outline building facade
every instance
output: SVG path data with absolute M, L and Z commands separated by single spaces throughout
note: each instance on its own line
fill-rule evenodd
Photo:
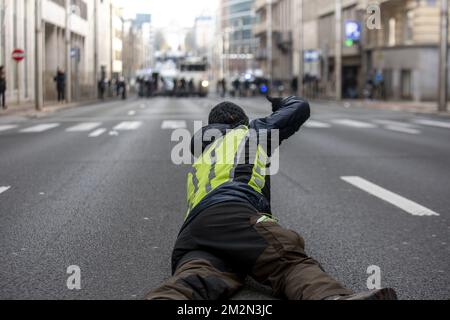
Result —
M 255 14 L 253 8 L 254 0 L 221 0 L 219 16 L 220 32 L 218 39 L 222 44 L 223 74 L 228 78 L 244 73 L 248 70 L 254 69 L 257 65 L 254 58 L 258 45 L 257 40 L 253 34 L 253 26 L 255 22 Z
M 253 29 L 254 34 L 257 39 L 260 46 L 256 52 L 256 57 L 263 72 L 266 77 L 271 78 L 274 83 L 281 84 L 288 87 L 295 75 L 294 64 L 294 37 L 296 21 L 295 8 L 296 0 L 274 0 L 269 3 L 267 0 L 256 0 L 254 4 L 254 10 L 256 13 L 256 22 Z M 270 16 L 270 9 L 271 11 L 271 19 Z M 271 46 L 268 42 L 271 41 Z M 271 36 L 269 33 L 271 29 Z
M 54 79 L 57 70 L 67 71 L 67 60 L 70 55 L 70 63 L 71 75 L 66 74 L 66 78 L 70 78 L 72 100 L 92 99 L 96 97 L 96 83 L 103 69 L 105 75 L 109 78 L 116 74 L 122 73 L 122 54 L 120 10 L 114 6 L 114 0 L 41 0 L 42 24 L 41 22 L 42 36 L 41 41 L 43 49 L 40 57 L 42 65 L 43 98 L 46 104 L 56 100 L 56 86 Z M 0 57 L 0 65 L 4 65 L 7 81 L 7 100 L 13 104 L 35 100 L 36 66 L 36 0 L 0 0 L 0 40 L 1 44 Z M 25 59 L 18 64 L 12 60 L 11 54 L 14 49 L 21 49 L 25 51 Z M 70 30 L 69 55 L 67 55 L 66 29 Z
M 439 44 L 440 0 L 384 0 L 376 2 L 380 11 L 379 28 L 369 28 L 367 24 L 369 15 L 367 11 L 372 2 L 365 0 L 342 0 L 342 22 L 340 26 L 342 33 L 342 97 L 347 98 L 362 98 L 367 96 L 367 83 L 380 81 L 382 89 L 377 91 L 374 98 L 383 99 L 425 101 L 437 99 L 438 80 L 436 76 L 439 66 L 438 44 Z M 270 74 L 268 57 L 272 56 L 272 65 L 273 79 L 286 81 L 294 78 L 299 74 L 301 62 L 305 92 L 326 97 L 336 97 L 336 89 L 335 51 L 336 45 L 336 0 L 272 0 L 272 53 L 268 55 L 267 32 L 269 24 L 267 18 L 268 0 L 256 0 L 254 4 L 257 20 L 253 30 L 260 43 L 256 57 L 260 62 L 265 74 Z M 299 36 L 298 31 L 301 27 L 303 36 Z
M 127 79 L 133 79 L 137 70 L 152 68 L 154 66 L 155 46 L 155 34 L 151 22 L 151 14 L 138 14 L 136 17 L 125 22 L 124 27 L 123 52 L 124 74 Z
M 364 49 L 369 73 L 378 70 L 382 72 L 386 86 L 385 98 L 399 100 L 429 101 L 437 99 L 439 58 L 440 22 L 440 0 L 409 0 L 395 1 L 384 1 L 381 5 L 382 29 L 368 32 Z

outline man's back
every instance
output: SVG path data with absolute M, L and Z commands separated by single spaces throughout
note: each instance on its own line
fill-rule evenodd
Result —
M 197 158 L 188 177 L 187 201 L 188 205 L 187 224 L 205 209 L 217 204 L 227 202 L 242 202 L 250 204 L 260 212 L 271 213 L 270 202 L 270 192 L 271 176 L 269 172 L 270 157 L 272 152 L 285 140 L 294 134 L 310 117 L 310 108 L 308 103 L 298 97 L 290 97 L 285 99 L 275 99 L 273 105 L 273 112 L 270 116 L 252 121 L 247 124 L 210 123 L 194 136 L 191 147 L 192 152 Z M 272 141 L 275 137 L 279 141 Z

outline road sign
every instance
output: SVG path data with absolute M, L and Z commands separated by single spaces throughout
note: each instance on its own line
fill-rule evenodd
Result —
M 345 44 L 348 48 L 360 42 L 361 38 L 361 23 L 358 21 L 350 20 L 346 20 L 345 23 Z
M 25 51 L 21 49 L 15 49 L 12 53 L 12 59 L 16 61 L 17 62 L 19 62 L 25 59 Z

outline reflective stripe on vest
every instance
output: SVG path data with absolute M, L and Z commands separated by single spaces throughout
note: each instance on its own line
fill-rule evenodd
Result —
M 223 137 L 217 140 L 208 148 L 204 152 L 194 164 L 191 171 L 188 175 L 187 188 L 187 194 L 188 210 L 186 218 L 189 214 L 208 194 L 227 182 L 233 181 L 235 177 L 235 171 L 245 157 L 245 148 L 251 131 L 246 127 L 242 126 L 229 132 Z M 263 147 L 258 144 L 256 152 L 250 160 L 254 162 L 252 175 L 249 181 L 249 185 L 256 191 L 261 193 L 265 185 L 266 171 L 266 167 L 268 163 L 268 157 Z

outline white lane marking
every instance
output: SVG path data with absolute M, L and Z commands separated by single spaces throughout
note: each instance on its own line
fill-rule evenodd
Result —
M 22 130 L 19 132 L 26 133 L 40 133 L 57 127 L 61 125 L 60 124 L 54 123 L 51 123 L 47 124 L 42 124 L 38 125 L 28 128 Z
M 101 128 L 99 129 L 98 129 L 89 134 L 89 137 L 98 137 L 104 134 L 107 130 L 108 129 Z
M 0 194 L 1 194 L 10 189 L 12 187 L 8 186 L 0 186 Z
M 398 121 L 390 120 L 375 120 L 374 122 L 379 124 L 388 125 L 392 125 L 396 126 L 412 128 L 414 128 L 418 127 L 410 123 Z
M 391 125 L 389 125 L 384 128 L 391 131 L 393 131 L 403 133 L 412 134 L 416 135 L 421 133 L 422 132 L 416 129 L 399 126 Z
M 132 116 L 136 115 L 136 111 L 132 110 L 133 111 L 129 111 L 128 115 L 131 116 Z
M 365 122 L 347 119 L 340 119 L 338 120 L 334 120 L 333 122 L 340 125 L 358 128 L 367 129 L 372 128 L 376 128 L 377 126 L 373 124 Z
M 331 126 L 331 125 L 326 123 L 313 120 L 308 120 L 310 121 L 306 122 L 304 126 L 308 128 L 330 128 Z
M 86 123 L 82 123 L 80 124 L 67 129 L 65 130 L 68 132 L 82 132 L 91 131 L 101 125 L 101 123 L 95 122 L 88 122 Z
M 6 131 L 19 127 L 16 125 L 0 125 L 0 132 L 5 131 Z
M 341 177 L 341 179 L 352 185 L 365 191 L 370 194 L 383 200 L 413 215 L 418 216 L 439 216 L 439 214 L 410 200 L 403 197 L 379 186 L 372 183 L 360 177 L 354 176 L 348 177 Z
M 118 125 L 113 129 L 119 131 L 124 131 L 135 130 L 141 127 L 142 123 L 143 122 L 135 121 L 133 122 L 123 122 Z
M 183 129 L 187 127 L 187 125 L 186 121 L 179 121 L 165 120 L 167 121 L 163 121 L 161 128 L 164 130 L 168 129 L 170 130 L 179 129 Z
M 450 122 L 437 121 L 431 120 L 427 120 L 423 119 L 421 120 L 415 120 L 414 123 L 422 125 L 435 127 L 444 128 L 450 129 Z

